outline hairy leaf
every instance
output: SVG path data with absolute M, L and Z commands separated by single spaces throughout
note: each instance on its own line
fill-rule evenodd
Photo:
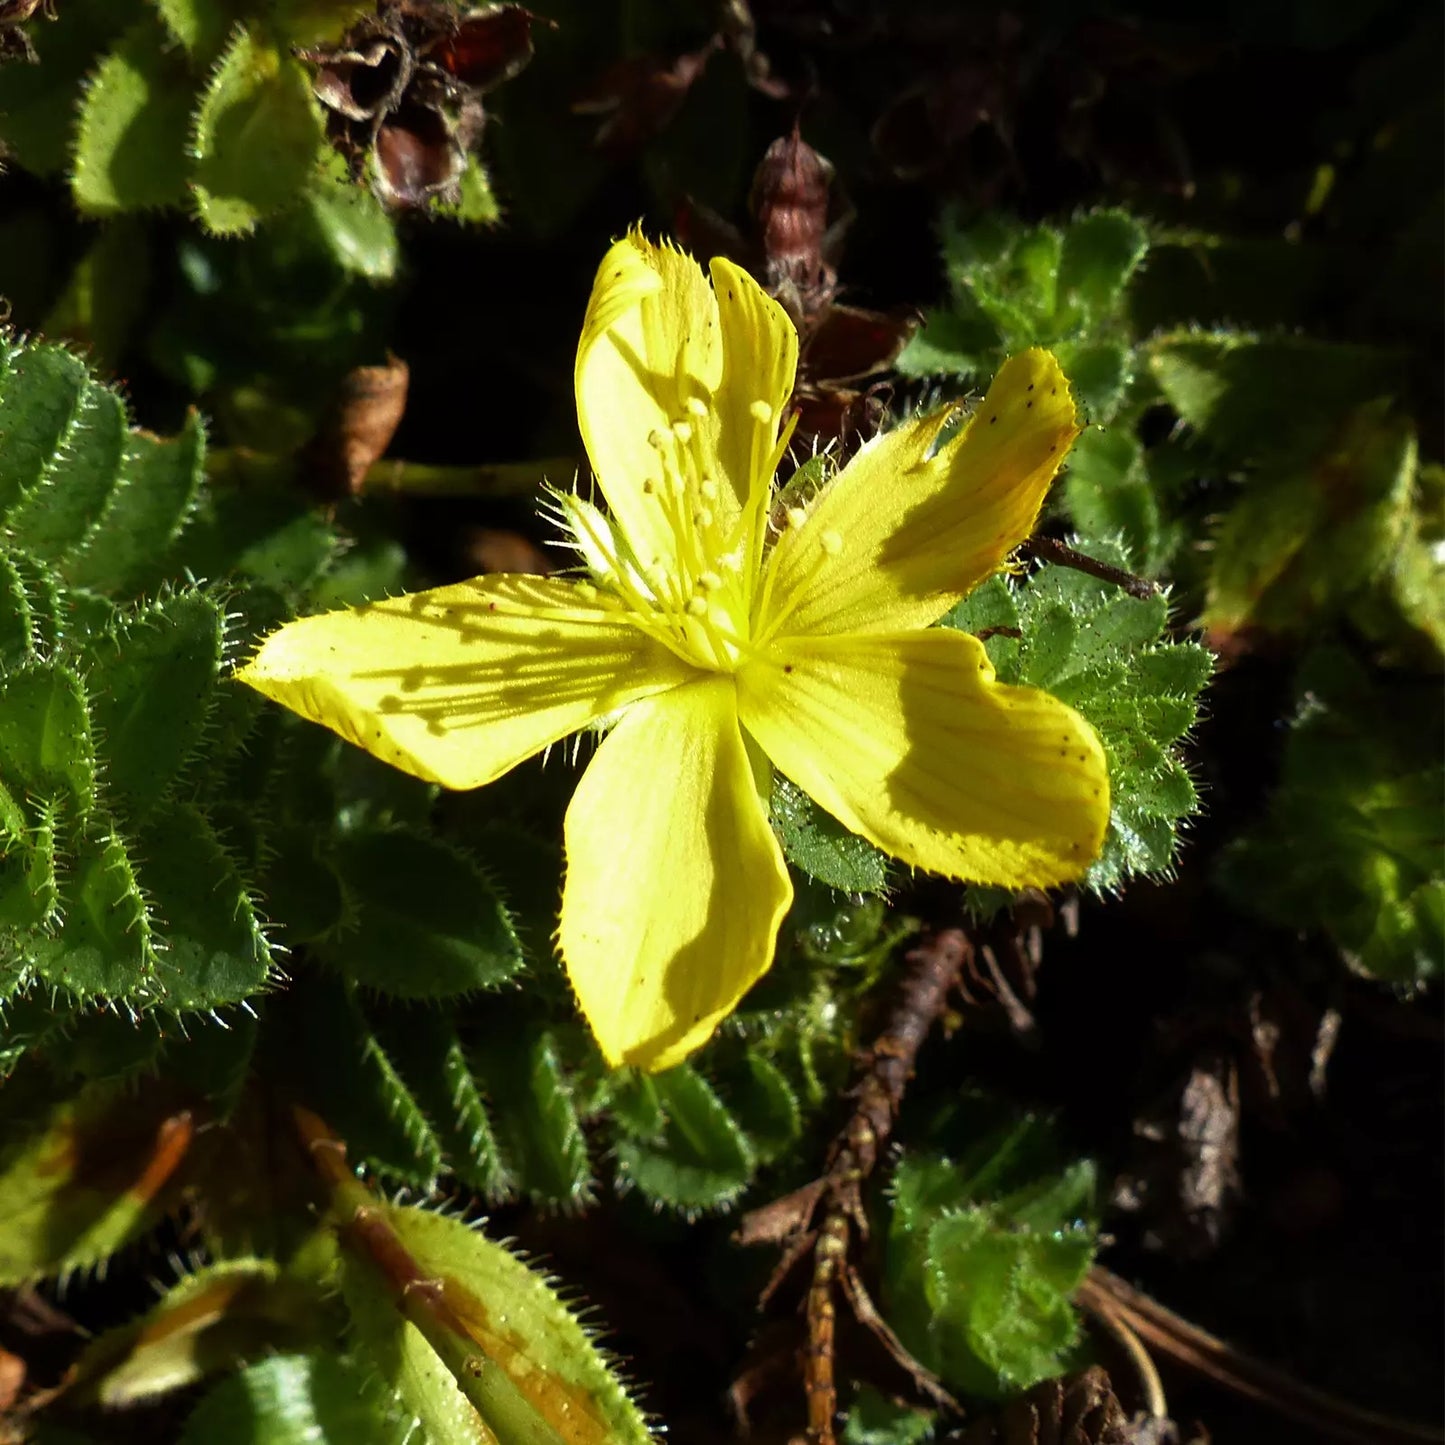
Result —
M 1102 892 L 1116 887 L 1129 876 L 1168 870 L 1178 845 L 1179 825 L 1197 809 L 1197 796 L 1176 748 L 1197 717 L 1199 695 L 1212 668 L 1211 654 L 1195 643 L 1167 641 L 1168 605 L 1163 594 L 1141 601 L 1081 572 L 1053 565 L 1040 568 L 1026 583 L 1012 585 L 997 576 L 959 604 L 944 621 L 948 625 L 982 634 L 997 627 L 1018 627 L 1021 639 L 996 633 L 985 641 L 1001 681 L 1044 687 L 1090 720 L 1103 741 L 1111 769 L 1111 822 L 1102 852 L 1087 875 L 1090 886 Z M 1107 562 L 1127 566 L 1128 556 L 1121 550 L 1094 543 L 1090 550 Z
M 218 65 L 197 112 L 195 132 L 195 191 L 200 218 L 211 232 L 227 235 L 252 231 L 260 219 L 297 200 L 319 165 L 323 133 L 318 109 L 305 68 L 287 52 L 244 29 L 238 30 Z
M 651 1138 L 624 1134 L 614 1147 L 620 1175 L 653 1200 L 686 1213 L 725 1206 L 750 1182 L 755 1162 L 744 1133 L 707 1081 L 691 1065 L 681 1065 L 651 1079 L 663 1121 L 660 1133 Z
M 413 1422 L 395 1407 L 365 1370 L 349 1359 L 329 1353 L 284 1354 L 252 1364 L 217 1384 L 192 1411 L 180 1436 L 180 1445 L 345 1445 L 362 1440 L 375 1445 L 403 1445 L 415 1435 Z M 444 1435 L 437 1439 L 451 1445 Z
M 168 45 L 166 34 L 156 19 L 147 16 L 129 29 L 90 79 L 82 95 L 71 184 L 77 206 L 85 214 L 102 217 L 129 210 L 182 204 L 187 196 L 188 159 L 185 151 L 194 87 L 183 55 Z
M 886 887 L 888 862 L 884 854 L 818 807 L 804 792 L 780 774 L 774 774 L 770 815 L 788 860 L 821 883 L 846 892 L 880 892 Z
M 172 1110 L 160 1096 L 141 1096 L 98 1087 L 56 1105 L 45 1097 L 46 1081 L 32 1074 L 23 1087 L 13 1082 L 5 1091 L 5 1127 L 0 1133 L 0 1215 L 6 1222 L 0 1234 L 0 1283 L 17 1284 L 94 1265 L 155 1226 L 165 1209 L 175 1205 L 173 1176 L 192 1139 L 190 1115 Z
M 640 1445 L 651 1438 L 643 1418 L 582 1327 L 565 1308 L 549 1284 L 506 1249 L 458 1221 L 412 1208 L 367 1204 L 365 1229 L 348 1228 L 344 1211 L 341 1218 L 342 1291 L 352 1316 L 356 1354 L 393 1390 L 434 1439 L 445 1441 L 495 1441 L 497 1445 L 527 1445 L 567 1441 L 579 1445 Z M 408 1279 L 426 1281 L 425 1294 L 410 1307 L 395 1272 L 402 1270 Z
M 363 832 L 340 840 L 334 864 L 353 905 L 352 926 L 322 945 L 329 962 L 349 979 L 404 999 L 448 996 L 498 985 L 512 976 L 522 964 L 520 947 L 505 908 L 484 874 L 462 854 L 436 840 L 414 833 L 391 830 Z
M 1323 647 L 1308 657 L 1297 679 L 1297 701 L 1280 781 L 1263 819 L 1227 850 L 1220 875 L 1231 896 L 1245 908 L 1287 928 L 1322 930 L 1353 969 L 1388 981 L 1409 982 L 1438 976 L 1445 953 L 1445 776 L 1438 745 L 1445 723 L 1437 680 L 1373 677 L 1343 651 Z

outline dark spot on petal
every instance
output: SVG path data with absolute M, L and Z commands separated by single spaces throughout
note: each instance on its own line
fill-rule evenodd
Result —
M 1035 389 L 1035 385 L 1031 382 L 1027 388 L 1030 393 Z
M 998 419 L 997 415 L 990 416 L 990 425 L 995 424 Z
M 1057 395 L 1057 387 L 1050 387 L 1050 395 Z
M 490 601 L 488 604 L 488 611 L 495 612 L 499 606 L 496 601 Z
M 792 664 L 784 664 L 783 668 L 784 674 L 790 674 L 793 672 L 794 668 Z
M 1031 409 L 1033 405 L 1033 401 L 1029 400 L 1026 404 L 1026 409 Z

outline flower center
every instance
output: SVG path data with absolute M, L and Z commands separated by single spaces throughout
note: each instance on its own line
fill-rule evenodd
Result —
M 658 510 L 663 532 L 671 543 L 664 556 L 642 560 L 629 538 L 589 506 L 584 511 L 575 498 L 558 498 L 567 524 L 600 582 L 621 599 L 635 624 L 701 670 L 732 673 L 751 653 L 753 603 L 767 537 L 771 481 L 793 431 L 792 421 L 777 435 L 777 416 L 768 402 L 756 400 L 747 411 L 749 432 L 747 495 L 741 507 L 730 483 L 719 479 L 711 429 L 719 419 L 707 400 L 692 395 L 669 426 L 657 428 L 646 438 L 654 461 L 641 485 L 642 493 Z

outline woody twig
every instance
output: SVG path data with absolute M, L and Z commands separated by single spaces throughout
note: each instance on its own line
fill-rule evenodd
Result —
M 852 1313 L 935 1404 L 958 1412 L 959 1407 L 937 1378 L 908 1351 L 876 1309 L 851 1259 L 853 1239 L 866 1240 L 870 1229 L 861 1193 L 892 1133 L 919 1050 L 973 954 L 973 944 L 961 927 L 934 930 L 907 954 L 898 997 L 878 1038 L 861 1060 L 862 1074 L 851 1093 L 855 1103 L 850 1117 L 830 1149 L 824 1174 L 809 1185 L 745 1215 L 735 1238 L 742 1244 L 775 1243 L 785 1251 L 761 1299 L 765 1304 L 784 1277 L 810 1253 L 814 1266 L 805 1304 L 808 1338 L 804 1367 L 807 1414 L 806 1445 L 837 1445 L 833 1421 L 838 1406 L 835 1367 L 836 1294 L 840 1289 Z

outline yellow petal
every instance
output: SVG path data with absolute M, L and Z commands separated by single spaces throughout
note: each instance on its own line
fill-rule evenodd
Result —
M 797 337 L 785 313 L 747 274 L 727 261 L 713 262 L 716 294 L 694 259 L 670 246 L 653 246 L 635 231 L 613 245 L 598 270 L 577 354 L 575 380 L 579 427 L 600 488 L 645 574 L 660 565 L 672 571 L 677 526 L 665 506 L 670 497 L 664 463 L 672 463 L 693 489 L 712 482 L 707 506 L 729 525 L 756 489 L 771 479 L 755 475 L 768 461 L 796 367 Z
M 751 663 L 737 675 L 742 723 L 780 770 L 849 828 L 908 864 L 959 879 L 1008 887 L 1045 886 L 1079 877 L 1100 850 L 1109 814 L 1109 780 L 1103 748 L 1089 723 L 1045 692 L 997 684 L 983 646 L 968 635 L 941 629 L 931 632 L 794 639 L 776 645 L 769 660 Z
M 1008 553 L 1031 533 L 1049 485 L 1079 429 L 1068 384 L 1052 354 L 1035 348 L 1005 362 L 987 395 L 960 433 L 934 449 L 950 415 L 947 411 L 900 425 L 862 449 L 809 509 L 805 524 L 788 529 L 773 551 L 759 634 L 876 632 L 927 626 L 1002 564 Z
M 451 788 L 471 788 L 490 781 L 541 749 L 640 697 L 675 686 L 695 674 L 670 652 L 635 629 L 593 588 L 559 579 L 498 575 L 293 621 L 269 636 L 237 677 L 248 685 L 403 770 Z
M 766 816 L 740 729 L 732 680 L 718 676 L 632 706 L 602 744 L 574 794 L 565 822 L 567 867 L 558 943 L 582 1008 L 608 1061 L 656 1071 L 673 1066 L 702 1044 L 772 961 L 776 932 L 793 896 L 785 865 Z

